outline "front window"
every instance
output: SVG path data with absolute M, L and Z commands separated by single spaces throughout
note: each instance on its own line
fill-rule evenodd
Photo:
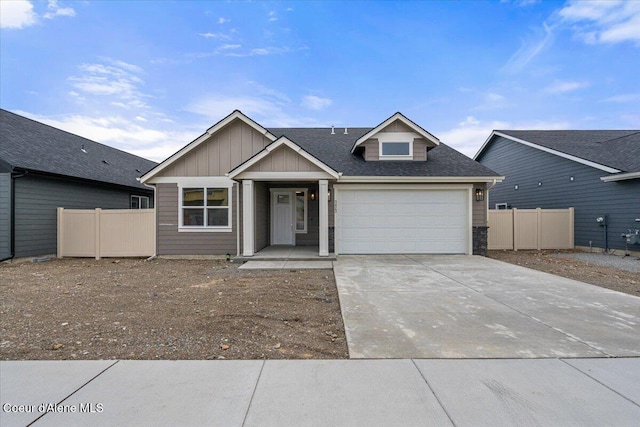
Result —
M 408 158 L 412 156 L 411 143 L 409 142 L 382 142 L 380 149 L 380 157 L 384 159 L 384 157 L 397 159 Z
M 229 228 L 231 225 L 231 213 L 229 197 L 230 193 L 229 188 L 201 188 L 182 188 L 181 197 L 181 207 L 182 219 L 181 226 L 188 228 Z

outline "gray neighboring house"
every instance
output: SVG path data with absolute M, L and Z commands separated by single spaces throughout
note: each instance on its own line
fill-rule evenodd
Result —
M 503 179 L 498 174 L 444 144 L 440 140 L 400 113 L 396 113 L 376 126 L 363 128 L 266 128 L 236 110 L 141 178 L 142 182 L 156 187 L 157 255 L 207 255 L 240 254 L 249 258 L 267 246 L 278 245 L 316 247 L 319 256 L 347 254 L 438 253 L 470 254 L 486 252 L 487 201 L 484 195 L 488 184 Z
M 158 164 L 148 160 L 78 136 L 10 112 L 0 108 L 0 260 L 16 257 L 28 257 L 56 253 L 57 243 L 57 206 L 72 209 L 91 209 L 95 208 L 118 209 L 153 207 L 153 190 L 141 184 L 137 178 Z
M 575 208 L 575 246 L 620 249 L 625 249 L 625 240 L 621 236 L 628 229 L 640 228 L 640 222 L 635 221 L 640 215 L 640 130 L 557 130 L 540 131 L 526 130 L 494 130 L 475 156 L 477 161 L 505 176 L 505 180 L 489 191 L 490 208 Z M 606 227 L 595 220 L 601 217 L 606 219 Z M 638 250 L 638 245 L 632 245 L 630 250 Z

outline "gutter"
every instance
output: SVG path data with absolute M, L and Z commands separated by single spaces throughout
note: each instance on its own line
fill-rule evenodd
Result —
M 23 177 L 27 175 L 29 171 L 25 171 L 17 174 L 12 170 L 11 175 L 11 210 L 10 233 L 10 237 L 11 241 L 10 248 L 11 256 L 1 259 L 0 258 L 0 262 L 1 262 L 13 259 L 15 256 L 15 226 L 16 222 L 15 207 L 16 194 L 15 189 L 15 180 Z

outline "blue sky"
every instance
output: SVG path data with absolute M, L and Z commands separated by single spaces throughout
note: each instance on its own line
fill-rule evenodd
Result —
M 517 1 L 332 2 L 47 1 L 0 0 L 0 107 L 153 160 L 163 160 L 233 110 L 238 108 L 264 126 L 375 126 L 398 110 L 456 149 L 472 157 L 493 129 L 639 129 L 640 121 L 640 1 L 577 2 L 522 0 Z

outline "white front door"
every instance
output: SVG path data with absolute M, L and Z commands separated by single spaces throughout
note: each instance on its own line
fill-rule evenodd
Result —
M 294 245 L 294 214 L 294 192 L 288 191 L 272 191 L 271 216 L 271 245 Z

